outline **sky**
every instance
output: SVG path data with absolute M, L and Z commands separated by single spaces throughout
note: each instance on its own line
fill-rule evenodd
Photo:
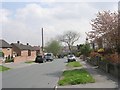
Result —
M 98 11 L 102 11 L 109 10 L 112 12 L 117 11 L 118 7 L 118 3 L 116 2 L 58 2 L 52 1 L 54 2 L 1 2 L 0 5 L 0 37 L 10 43 L 14 43 L 18 41 L 19 41 L 24 44 L 28 43 L 32 45 L 41 45 L 41 29 L 43 26 L 44 30 L 44 43 L 46 43 L 50 41 L 52 39 L 57 39 L 57 35 L 61 35 L 67 31 L 71 31 L 69 30 L 75 31 L 75 32 L 80 34 L 80 39 L 74 44 L 80 44 L 85 42 L 86 36 L 85 32 L 88 32 L 92 30 L 92 28 L 90 24 L 91 20 L 95 18 Z

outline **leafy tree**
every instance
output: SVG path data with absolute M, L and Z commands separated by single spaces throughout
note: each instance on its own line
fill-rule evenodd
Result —
M 47 43 L 46 50 L 47 52 L 52 53 L 56 56 L 60 51 L 61 50 L 61 46 L 59 41 L 53 40 L 51 42 Z
M 70 52 L 72 51 L 72 47 L 75 42 L 79 39 L 80 35 L 77 33 L 73 31 L 68 31 L 63 34 L 64 35 L 59 36 L 58 40 L 59 38 L 59 41 L 66 43 L 68 45 Z
M 92 29 L 93 30 L 87 33 L 87 34 L 89 38 L 89 40 L 97 42 L 97 43 L 99 47 L 100 48 L 102 48 L 103 47 L 102 45 L 104 44 L 104 47 L 110 48 L 115 49 L 119 46 L 120 39 L 119 38 L 118 21 L 118 15 L 120 15 L 116 12 L 105 11 L 101 12 L 98 12 L 96 18 L 91 21 Z
M 91 51 L 90 45 L 89 44 L 85 44 L 81 46 L 80 51 L 84 58 L 83 59 L 85 60 L 87 56 L 88 56 Z

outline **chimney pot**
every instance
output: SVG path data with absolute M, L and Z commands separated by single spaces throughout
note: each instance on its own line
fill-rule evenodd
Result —
M 17 41 L 18 45 L 20 42 L 21 41 Z

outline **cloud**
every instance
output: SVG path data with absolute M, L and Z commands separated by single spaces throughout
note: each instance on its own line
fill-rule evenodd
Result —
M 11 14 L 9 10 L 5 9 L 0 9 L 0 14 L 1 12 L 0 17 L 0 23 L 5 23 L 9 21 L 8 15 L 9 16 Z
M 34 3 L 26 4 L 26 6 L 21 8 L 16 9 L 16 11 L 10 18 L 10 11 L 12 14 L 12 11 L 1 9 L 0 12 L 1 12 L 5 13 L 2 16 L 3 20 L 1 21 L 3 25 L 2 26 L 3 34 L 3 38 L 9 41 L 10 42 L 15 42 L 18 40 L 23 41 L 21 42 L 26 43 L 28 42 L 33 45 L 41 45 L 41 29 L 43 26 L 44 30 L 44 37 L 45 43 L 51 39 L 52 38 L 56 38 L 57 35 L 64 33 L 64 31 L 71 30 L 73 30 L 81 34 L 81 38 L 80 39 L 77 43 L 84 43 L 86 35 L 85 36 L 85 32 L 91 31 L 90 20 L 95 17 L 95 12 L 96 14 L 98 10 L 87 3 L 72 3 L 66 2 L 68 3 L 50 3 L 50 5 L 46 3 L 44 7 L 39 3 Z M 49 7 L 50 6 L 52 7 Z

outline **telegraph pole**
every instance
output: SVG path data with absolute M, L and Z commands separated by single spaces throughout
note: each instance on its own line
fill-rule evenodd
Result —
M 44 42 L 43 31 L 43 27 L 42 29 L 42 51 L 43 53 Z

